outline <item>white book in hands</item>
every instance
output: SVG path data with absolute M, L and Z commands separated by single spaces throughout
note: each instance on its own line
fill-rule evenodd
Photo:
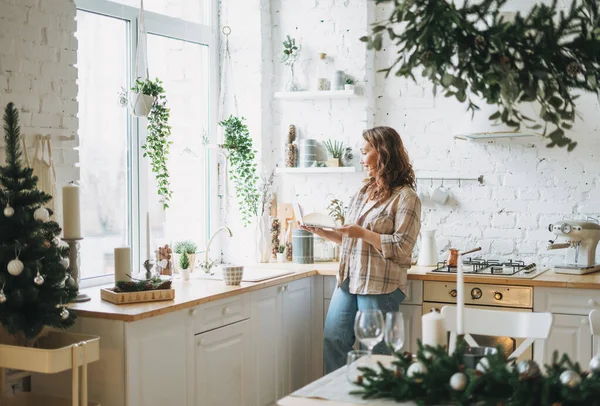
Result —
M 312 213 L 308 214 L 304 214 L 302 208 L 297 201 L 293 201 L 293 209 L 296 220 L 299 224 L 309 227 L 329 229 L 333 229 L 338 227 L 334 220 L 326 214 L 317 212 Z

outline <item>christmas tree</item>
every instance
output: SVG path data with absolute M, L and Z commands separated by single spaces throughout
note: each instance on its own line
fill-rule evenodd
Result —
M 75 314 L 65 306 L 77 296 L 77 286 L 70 274 L 68 258 L 69 248 L 62 245 L 58 237 L 62 231 L 57 222 L 49 219 L 54 214 L 42 206 L 53 198 L 37 188 L 37 177 L 33 175 L 33 169 L 23 166 L 20 144 L 20 129 L 18 123 L 18 111 L 11 102 L 6 106 L 4 118 L 6 165 L 0 168 L 0 203 L 4 209 L 0 216 L 0 325 L 4 331 L 28 341 L 33 340 L 40 334 L 45 326 L 66 328 L 74 324 Z

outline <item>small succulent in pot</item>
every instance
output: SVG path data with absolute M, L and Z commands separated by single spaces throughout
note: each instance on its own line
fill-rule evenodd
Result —
M 278 263 L 282 263 L 285 262 L 285 245 L 281 244 L 280 246 L 279 244 L 277 255 L 276 253 L 277 261 Z
M 344 87 L 345 90 L 354 90 L 355 86 L 355 81 L 354 79 L 350 77 L 346 77 Z

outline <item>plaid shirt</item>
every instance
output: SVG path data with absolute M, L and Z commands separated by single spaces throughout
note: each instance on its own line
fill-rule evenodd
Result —
M 361 239 L 355 239 L 344 236 L 342 241 L 340 266 L 338 278 L 338 286 L 349 277 L 349 292 L 353 294 L 383 294 L 392 292 L 399 288 L 406 293 L 407 279 L 407 270 L 411 267 L 412 251 L 420 230 L 421 202 L 414 190 L 409 187 L 400 187 L 393 190 L 391 196 L 384 202 L 368 201 L 365 185 L 350 201 L 347 218 L 349 221 L 381 235 L 382 251 Z

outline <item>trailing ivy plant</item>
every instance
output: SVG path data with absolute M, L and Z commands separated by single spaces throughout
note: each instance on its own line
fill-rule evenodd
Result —
M 244 226 L 248 225 L 257 214 L 258 210 L 259 194 L 257 188 L 257 182 L 258 178 L 255 160 L 256 152 L 253 148 L 252 141 L 248 128 L 243 122 L 244 118 L 231 115 L 228 119 L 218 122 L 224 128 L 224 142 L 222 146 L 227 152 L 227 158 L 231 165 L 231 179 L 233 180 L 240 210 Z
M 167 106 L 167 101 L 165 92 L 162 81 L 157 78 L 154 80 L 137 78 L 135 85 L 131 90 L 140 93 L 146 94 L 154 97 L 154 102 L 148 117 L 147 132 L 146 143 L 141 147 L 144 151 L 143 156 L 150 159 L 151 167 L 152 171 L 155 175 L 158 187 L 157 191 L 164 209 L 169 208 L 168 204 L 172 196 L 172 191 L 170 187 L 169 174 L 167 164 L 170 146 L 173 142 L 169 140 L 171 133 L 171 127 L 168 122 L 170 117 L 170 110 Z
M 504 21 L 500 9 L 508 0 L 481 0 L 476 3 L 466 0 L 461 8 L 449 0 L 393 0 L 393 11 L 387 21 L 374 24 L 371 34 L 361 38 L 369 49 L 382 50 L 384 34 L 395 44 L 398 56 L 391 66 L 382 70 L 388 76 L 393 73 L 397 76 L 415 78 L 417 69 L 434 84 L 434 95 L 440 86 L 445 97 L 454 97 L 461 103 L 468 103 L 468 110 L 474 114 L 479 108 L 473 101 L 474 96 L 484 99 L 489 104 L 499 107 L 488 119 L 502 122 L 516 131 L 523 125 L 533 129 L 544 128 L 543 135 L 551 140 L 548 146 L 568 147 L 569 152 L 578 144 L 564 134 L 572 128 L 576 115 L 575 104 L 576 92 L 581 90 L 598 93 L 600 81 L 600 25 L 598 0 L 573 1 L 569 10 L 560 11 L 556 0 L 549 5 L 535 4 L 526 16 L 517 13 L 513 22 Z M 537 102 L 539 106 L 539 116 L 545 125 L 535 124 L 533 118 L 527 117 L 519 111 L 520 103 Z M 392 0 L 375 0 L 376 4 L 392 2 Z

